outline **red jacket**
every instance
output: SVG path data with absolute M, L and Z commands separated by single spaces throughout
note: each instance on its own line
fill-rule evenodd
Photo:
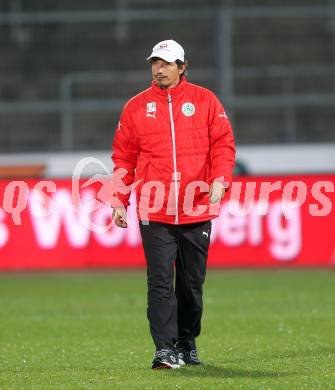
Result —
M 234 139 L 230 123 L 221 104 L 215 95 L 208 89 L 189 83 L 184 76 L 180 83 L 174 88 L 166 90 L 160 89 L 154 81 L 151 87 L 128 101 L 123 110 L 119 124 L 116 130 L 113 146 L 114 175 L 118 168 L 124 168 L 128 171 L 121 181 L 127 186 L 140 180 L 136 187 L 138 219 L 177 224 L 191 223 L 212 219 L 219 213 L 214 211 L 209 206 L 208 186 L 216 179 L 229 184 L 231 180 L 235 159 Z M 129 193 L 118 193 L 118 198 L 125 207 L 129 205 Z

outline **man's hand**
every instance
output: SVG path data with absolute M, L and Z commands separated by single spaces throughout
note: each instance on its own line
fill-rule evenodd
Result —
M 209 192 L 210 202 L 211 203 L 213 204 L 214 203 L 220 202 L 221 200 L 224 196 L 226 191 L 226 187 L 222 183 L 218 181 L 214 181 L 210 186 Z
M 128 227 L 127 222 L 127 215 L 126 208 L 122 207 L 118 207 L 113 209 L 113 214 L 112 218 L 115 225 L 122 228 L 126 228 Z

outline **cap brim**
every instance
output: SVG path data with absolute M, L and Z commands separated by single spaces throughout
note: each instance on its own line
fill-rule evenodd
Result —
M 174 55 L 170 53 L 166 52 L 155 52 L 157 53 L 153 53 L 147 58 L 147 62 L 148 61 L 153 58 L 158 58 L 162 59 L 167 62 L 173 62 L 177 60 L 179 58 Z

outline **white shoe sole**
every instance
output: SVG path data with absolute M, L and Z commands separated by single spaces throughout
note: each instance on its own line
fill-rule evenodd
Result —
M 155 367 L 154 369 L 178 369 L 180 368 L 180 364 L 173 364 L 166 362 L 161 362 L 162 364 L 162 366 Z
M 163 363 L 166 364 L 168 366 L 172 369 L 176 369 L 180 368 L 180 364 L 172 364 L 165 362 Z

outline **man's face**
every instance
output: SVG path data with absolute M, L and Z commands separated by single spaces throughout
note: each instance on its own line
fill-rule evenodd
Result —
M 180 81 L 180 77 L 183 72 L 185 68 L 185 64 L 183 67 L 179 68 L 176 62 L 167 62 L 162 59 L 153 57 L 151 60 L 152 74 L 154 79 L 159 87 L 163 89 L 172 88 L 178 85 L 179 81 Z

